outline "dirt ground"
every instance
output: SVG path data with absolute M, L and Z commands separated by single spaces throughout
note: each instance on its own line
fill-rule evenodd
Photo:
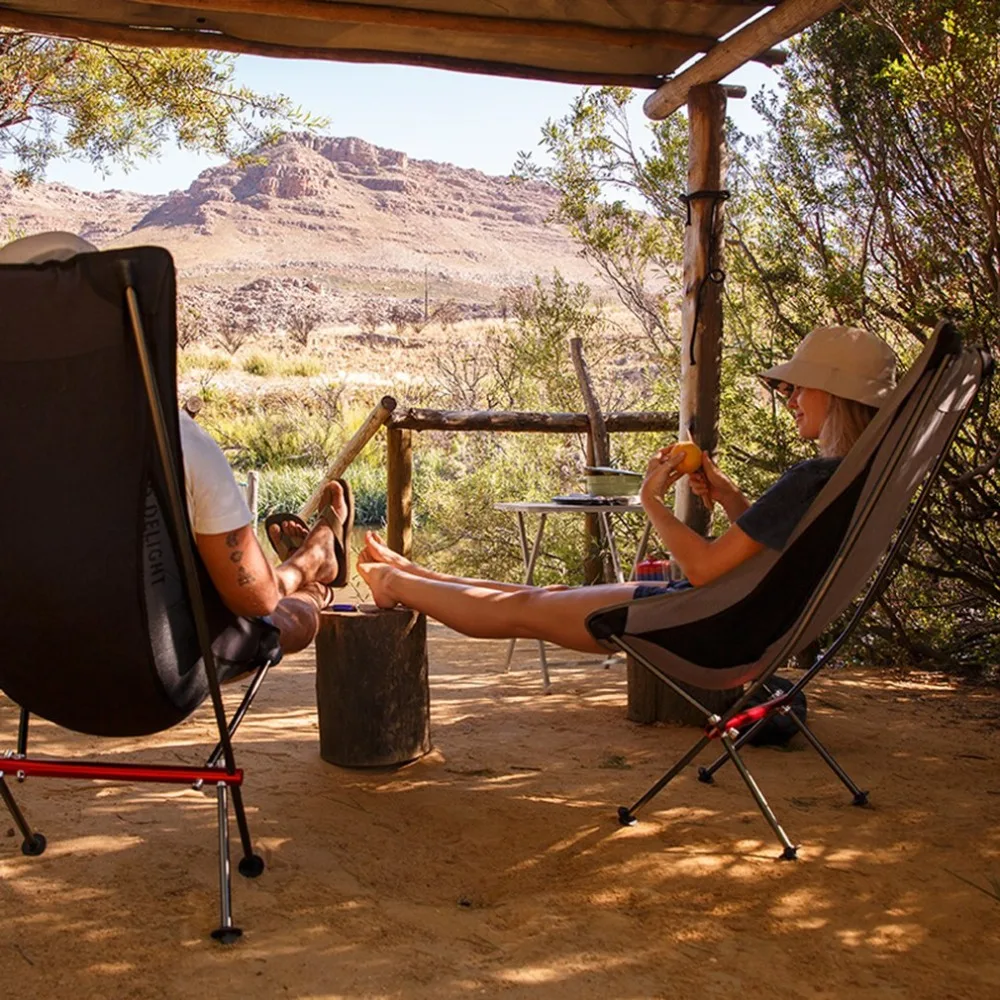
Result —
M 789 750 L 749 750 L 747 759 L 793 840 L 802 845 L 798 863 L 778 863 L 776 845 L 734 771 L 725 768 L 713 788 L 697 783 L 692 768 L 647 807 L 635 828 L 618 827 L 614 808 L 637 798 L 697 736 L 689 729 L 626 722 L 624 666 L 556 665 L 552 692 L 545 696 L 527 643 L 504 674 L 504 643 L 467 641 L 431 625 L 433 753 L 401 770 L 375 773 L 337 769 L 319 759 L 312 653 L 292 658 L 275 671 L 238 741 L 251 824 L 269 868 L 257 882 L 234 877 L 235 912 L 245 939 L 226 949 L 207 938 L 217 918 L 215 800 L 188 789 L 32 780 L 15 789 L 24 809 L 50 842 L 42 858 L 24 858 L 5 815 L 0 822 L 0 996 L 43 998 L 404 998 L 446 1000 L 493 996 L 563 1000 L 654 998 L 994 998 L 1000 995 L 1000 903 L 964 880 L 987 888 L 1000 873 L 1000 778 L 994 732 L 1000 709 L 997 692 L 959 689 L 928 674 L 896 678 L 851 670 L 831 673 L 812 688 L 809 706 L 816 730 L 872 797 L 872 808 L 858 810 L 818 757 L 797 741 Z M 100 743 L 104 758 L 194 762 L 211 738 L 209 711 L 143 746 Z M 88 751 L 93 741 L 38 723 L 33 749 L 55 756 Z M 0 728 L 5 746 L 13 745 L 16 710 L 0 697 Z

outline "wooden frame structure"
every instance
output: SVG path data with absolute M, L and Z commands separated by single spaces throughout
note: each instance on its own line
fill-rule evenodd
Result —
M 655 90 L 670 82 L 672 89 L 652 95 L 647 109 L 652 117 L 665 117 L 669 104 L 697 83 L 716 81 L 750 59 L 773 65 L 784 60 L 784 54 L 774 46 L 838 5 L 843 0 L 787 0 L 775 6 L 759 0 L 690 0 L 666 3 L 657 0 L 624 4 L 610 0 L 507 0 L 502 6 L 485 0 L 172 0 L 4 0 L 0 5 L 0 27 L 131 45 L 200 48 L 268 56 L 414 65 L 478 73 L 592 85 L 614 84 Z M 691 57 L 711 58 L 703 72 L 669 80 Z
M 681 435 L 711 450 L 716 440 L 722 324 L 721 296 L 724 169 L 723 128 L 727 96 L 744 96 L 739 88 L 725 88 L 718 82 L 751 59 L 773 66 L 785 57 L 775 46 L 842 5 L 843 0 L 675 0 L 630 0 L 505 0 L 503 6 L 489 0 L 63 0 L 0 0 L 0 28 L 133 45 L 211 49 L 277 57 L 406 64 L 467 72 L 591 85 L 621 85 L 652 90 L 643 106 L 649 118 L 665 118 L 686 103 L 689 111 L 688 225 L 685 246 L 680 421 Z M 389 424 L 390 480 L 407 491 L 409 460 L 410 415 L 382 415 Z M 695 528 L 704 528 L 704 512 L 681 490 L 678 498 L 681 516 Z M 400 527 L 392 537 L 403 546 L 408 528 Z

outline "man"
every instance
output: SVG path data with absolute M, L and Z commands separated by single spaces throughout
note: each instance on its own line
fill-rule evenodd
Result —
M 189 515 L 197 549 L 211 579 L 230 612 L 246 618 L 268 616 L 280 632 L 282 652 L 294 653 L 310 645 L 318 631 L 321 611 L 333 601 L 333 581 L 346 576 L 346 539 L 338 561 L 339 534 L 349 519 L 348 501 L 340 482 L 329 483 L 325 489 L 321 517 L 310 529 L 294 518 L 273 522 L 268 528 L 271 541 L 287 557 L 274 568 L 259 545 L 246 501 L 218 444 L 182 410 L 180 414 L 180 433 Z M 77 236 L 64 232 L 46 232 L 15 240 L 0 249 L 0 264 L 26 264 L 68 259 L 77 254 L 97 252 L 97 248 Z

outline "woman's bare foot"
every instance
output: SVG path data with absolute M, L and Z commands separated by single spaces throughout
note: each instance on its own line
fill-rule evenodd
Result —
M 398 602 L 391 593 L 392 581 L 398 572 L 396 567 L 381 562 L 363 562 L 359 561 L 357 565 L 358 571 L 370 590 L 374 601 L 379 608 L 394 608 Z
M 358 562 L 375 563 L 383 563 L 416 575 L 421 575 L 421 569 L 410 560 L 390 548 L 377 532 L 369 530 L 365 535 L 365 545 L 359 556 Z

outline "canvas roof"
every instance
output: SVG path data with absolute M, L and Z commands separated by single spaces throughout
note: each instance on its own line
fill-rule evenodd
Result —
M 822 0 L 789 0 L 777 5 L 747 0 L 697 0 L 683 3 L 658 0 L 378 0 L 125 0 L 0 0 L 0 25 L 36 32 L 124 43 L 206 48 L 277 56 L 407 64 L 584 84 L 619 84 L 654 89 L 692 57 L 716 49 L 720 39 L 766 8 L 796 8 L 796 15 L 740 55 L 738 64 L 753 58 L 772 63 L 782 59 L 771 47 L 838 4 Z

